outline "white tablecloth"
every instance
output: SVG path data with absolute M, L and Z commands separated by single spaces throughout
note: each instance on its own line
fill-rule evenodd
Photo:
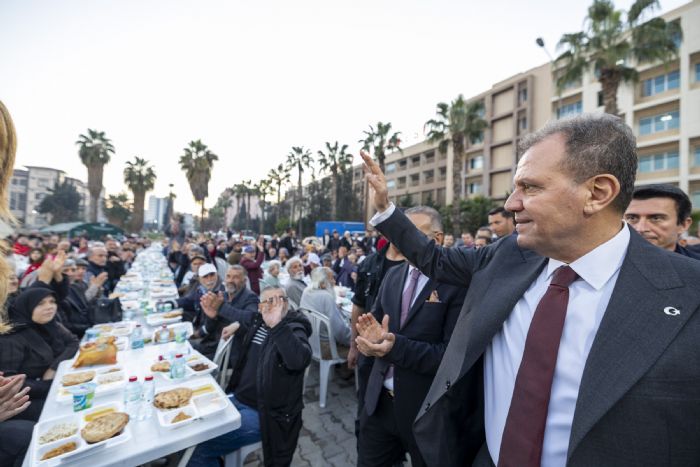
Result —
M 72 466 L 99 467 L 116 466 L 133 467 L 184 449 L 240 427 L 241 421 L 240 414 L 230 402 L 224 411 L 204 419 L 197 420 L 191 424 L 172 430 L 160 428 L 155 412 L 150 419 L 143 421 L 130 421 L 132 439 L 126 443 L 94 452 L 78 459 L 62 462 L 61 466 Z M 118 364 L 126 368 L 127 376 L 138 376 L 142 383 L 144 374 L 150 374 L 150 365 L 166 348 L 168 344 L 162 345 L 148 345 L 143 349 L 118 352 Z M 59 404 L 56 400 L 56 392 L 60 386 L 59 382 L 65 372 L 70 370 L 71 361 L 65 361 L 60 364 L 41 416 L 40 421 L 47 420 L 73 413 L 71 404 Z M 121 391 L 96 397 L 92 405 L 122 401 L 123 393 Z M 155 379 L 157 393 L 160 386 L 173 385 L 156 374 Z M 218 384 L 210 375 L 196 378 L 200 381 Z M 31 445 L 23 465 L 30 466 Z

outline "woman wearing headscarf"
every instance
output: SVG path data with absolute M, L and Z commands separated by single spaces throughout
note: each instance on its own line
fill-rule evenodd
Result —
M 0 369 L 6 377 L 18 374 L 26 374 L 26 384 L 30 389 L 29 393 L 32 403 L 28 410 L 16 417 L 36 421 L 40 415 L 44 400 L 48 393 L 59 363 L 72 357 L 78 350 L 78 339 L 55 319 L 57 311 L 56 295 L 49 287 L 35 286 L 23 291 L 16 299 L 9 312 L 9 317 L 13 327 L 10 333 L 0 336 Z

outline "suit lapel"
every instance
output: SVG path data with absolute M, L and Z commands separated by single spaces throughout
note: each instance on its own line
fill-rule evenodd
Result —
M 429 279 L 424 286 L 418 293 L 409 311 L 406 319 L 401 328 L 405 327 L 430 296 L 436 284 L 435 280 Z
M 630 390 L 658 359 L 695 311 L 689 304 L 688 294 L 678 293 L 677 289 L 687 287 L 671 265 L 671 260 L 632 231 L 630 245 L 609 303 L 595 338 L 584 368 L 571 431 L 568 454 L 569 459 L 581 441 L 596 423 Z M 680 315 L 671 316 L 664 313 L 664 309 L 671 306 L 681 310 Z
M 442 381 L 455 382 L 465 374 L 483 354 L 493 337 L 502 327 L 517 302 L 541 271 L 547 260 L 533 252 L 521 250 L 515 246 L 499 260 L 493 271 L 489 271 L 490 283 L 480 297 L 472 297 L 473 290 L 469 292 L 455 327 L 453 334 L 427 396 L 426 400 L 435 401 L 446 391 Z M 417 417 L 425 413 L 426 409 L 424 405 Z

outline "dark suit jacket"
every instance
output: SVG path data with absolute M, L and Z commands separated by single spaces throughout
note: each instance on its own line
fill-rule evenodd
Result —
M 389 364 L 394 364 L 395 405 L 399 429 L 405 431 L 405 436 L 410 437 L 412 424 L 435 375 L 452 333 L 466 294 L 466 289 L 429 280 L 418 294 L 409 312 L 404 325 L 400 327 L 400 321 L 402 294 L 409 267 L 408 262 L 390 269 L 383 280 L 373 312 L 380 324 L 385 314 L 389 315 L 389 329 L 397 338 L 391 351 L 384 358 L 375 358 L 372 368 L 365 397 L 365 409 L 368 415 L 374 414 Z M 439 302 L 427 302 L 433 291 L 437 292 Z
M 570 435 L 567 466 L 669 466 L 700 465 L 700 313 L 695 312 L 700 305 L 700 263 L 683 256 L 665 251 L 649 243 L 630 228 L 631 240 L 612 295 L 588 356 L 583 373 Z M 376 227 L 427 275 L 438 280 L 470 287 L 464 305 L 440 367 L 414 424 L 416 439 L 428 466 L 464 465 L 470 463 L 483 444 L 483 353 L 519 300 L 548 261 L 534 252 L 518 248 L 515 234 L 482 249 L 443 249 L 429 242 L 398 209 L 389 219 Z M 481 451 L 477 465 L 488 465 L 491 459 Z

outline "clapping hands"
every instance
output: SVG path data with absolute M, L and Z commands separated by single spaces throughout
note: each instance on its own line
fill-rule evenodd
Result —
M 356 340 L 358 350 L 364 355 L 370 357 L 383 357 L 392 350 L 395 340 L 395 334 L 388 332 L 389 320 L 389 315 L 384 315 L 381 325 L 370 312 L 359 316 L 356 326 L 358 333 Z
M 7 420 L 24 411 L 30 404 L 28 393 L 30 389 L 29 387 L 21 388 L 25 380 L 25 375 L 17 375 L 10 377 L 3 377 L 0 371 L 0 422 Z
M 200 302 L 202 309 L 207 316 L 211 319 L 215 319 L 218 314 L 218 310 L 224 302 L 224 297 L 222 291 L 215 294 L 212 292 L 208 292 L 201 297 Z

